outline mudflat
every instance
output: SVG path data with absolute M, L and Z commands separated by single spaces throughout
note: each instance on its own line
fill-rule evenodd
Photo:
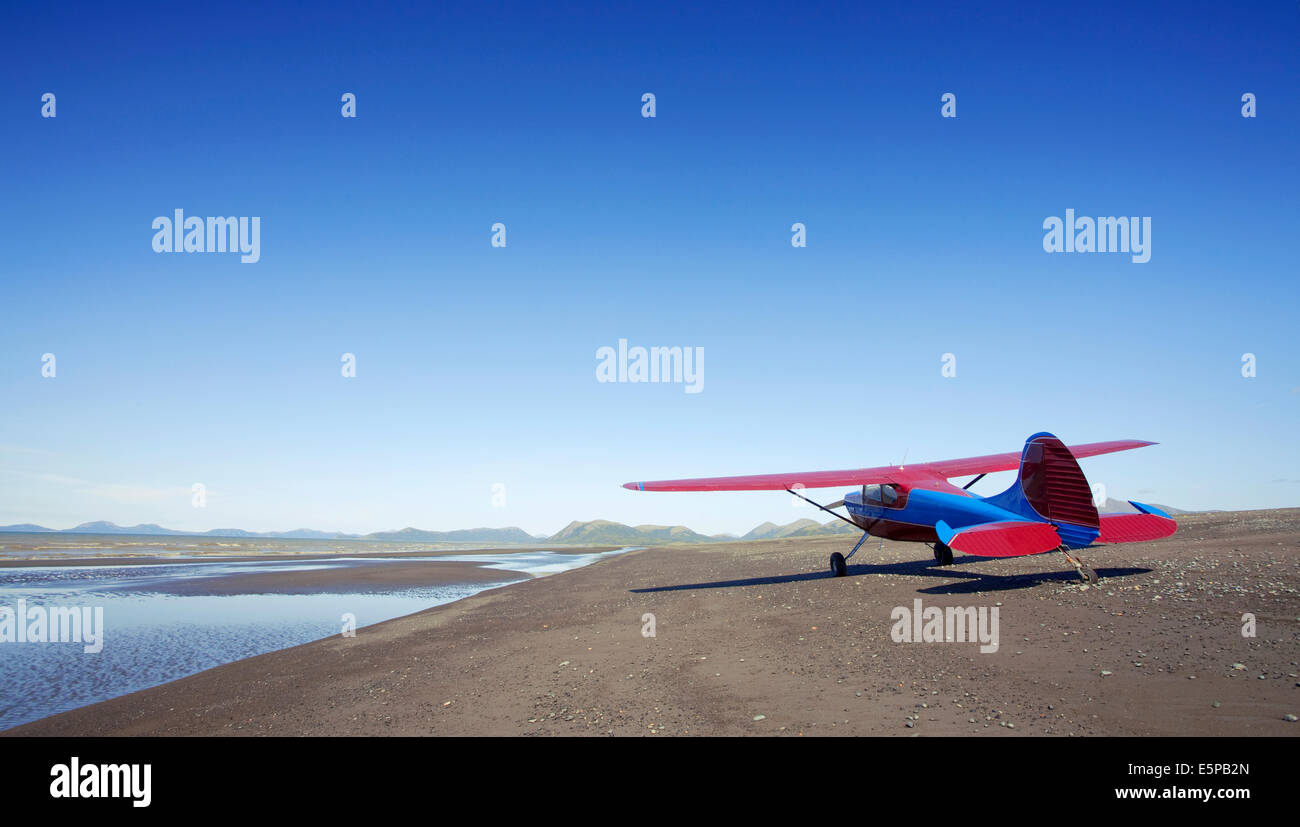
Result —
M 360 593 L 380 593 L 397 588 L 413 588 L 457 584 L 501 583 L 526 578 L 527 574 L 488 568 L 469 562 L 446 561 L 442 562 L 397 562 L 380 565 L 354 565 L 315 569 L 229 574 L 213 578 L 179 580 L 175 582 L 161 580 L 146 589 L 153 592 L 181 595 L 297 594 L 322 593 L 343 590 Z
M 831 578 L 826 558 L 854 541 L 846 536 L 651 548 L 608 558 L 582 569 L 531 580 L 358 630 L 355 638 L 334 637 L 224 665 L 174 682 L 16 727 L 5 735 L 1051 735 L 1299 735 L 1300 725 L 1284 718 L 1300 712 L 1300 509 L 1183 515 L 1177 535 L 1157 542 L 1086 549 L 1082 557 L 1104 579 L 1088 589 L 1059 553 L 1001 560 L 958 556 L 953 566 L 936 566 L 926 545 L 868 541 L 849 564 L 849 577 Z M 998 610 L 998 650 L 984 654 L 978 642 L 898 642 L 897 611 L 922 607 Z

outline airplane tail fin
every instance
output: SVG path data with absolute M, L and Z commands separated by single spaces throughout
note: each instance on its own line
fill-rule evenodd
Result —
M 1050 433 L 1037 433 L 1028 438 L 1023 449 L 1017 480 L 1004 493 L 988 498 L 990 503 L 1030 519 L 1047 521 L 1055 527 L 1063 545 L 1072 548 L 1089 546 L 1099 536 L 1101 524 L 1088 482 L 1074 457 L 1064 443 Z

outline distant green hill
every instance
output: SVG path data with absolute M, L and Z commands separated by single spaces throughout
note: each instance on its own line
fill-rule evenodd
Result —
M 714 538 L 699 534 L 683 526 L 640 525 L 635 527 L 606 520 L 595 520 L 586 522 L 574 521 L 545 541 L 554 544 L 647 544 L 717 542 Z
M 639 525 L 631 526 L 607 520 L 575 521 L 545 540 L 550 544 L 574 544 L 605 545 L 609 544 L 648 545 L 671 543 L 697 543 L 746 541 L 795 537 L 806 537 L 853 533 L 854 529 L 838 519 L 824 524 L 805 518 L 783 526 L 766 522 L 739 538 L 724 535 L 708 536 L 700 534 L 684 526 Z
M 741 538 L 743 540 L 777 539 L 789 537 L 823 536 L 837 534 L 851 534 L 856 530 L 841 520 L 833 519 L 825 523 L 820 523 L 813 519 L 803 518 L 780 527 L 772 522 L 766 522 L 756 527 Z
M 774 537 L 776 532 L 780 530 L 781 526 L 771 522 L 764 522 L 747 533 L 740 538 L 742 540 L 751 540 L 768 539 Z
M 860 531 L 842 520 L 833 519 L 824 524 L 817 523 L 811 520 L 801 520 L 796 523 L 806 523 L 797 529 L 789 530 L 794 524 L 785 527 L 785 533 L 777 536 L 793 537 L 822 536 L 844 534 L 856 534 Z
M 480 528 L 445 531 L 436 531 L 422 530 L 409 527 L 398 531 L 378 532 L 365 535 L 364 539 L 395 541 L 468 543 L 496 543 L 529 544 L 537 543 L 538 539 L 518 527 L 496 528 Z

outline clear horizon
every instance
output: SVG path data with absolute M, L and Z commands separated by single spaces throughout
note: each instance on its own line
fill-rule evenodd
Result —
M 120 528 L 131 528 L 143 525 L 174 531 L 202 534 L 218 531 L 246 531 L 256 533 L 291 533 L 295 531 L 312 531 L 324 533 L 353 534 L 360 538 L 379 533 L 391 533 L 411 529 L 421 531 L 447 533 L 460 531 L 520 529 L 535 537 L 549 538 L 573 522 L 581 523 L 608 519 L 597 517 L 590 520 L 569 520 L 552 532 L 535 532 L 516 525 L 485 525 L 442 527 L 407 525 L 399 527 L 383 528 L 362 532 L 345 532 L 334 529 L 311 526 L 299 526 L 289 529 L 252 529 L 240 526 L 219 526 L 203 529 L 182 529 L 154 522 L 137 523 L 124 525 L 108 520 L 85 520 L 64 528 L 41 525 L 53 532 L 66 533 L 83 525 L 105 522 Z M 706 536 L 736 535 L 741 536 L 767 523 L 784 527 L 801 519 L 810 519 L 822 525 L 835 522 L 836 518 L 810 514 L 794 516 L 784 520 L 768 519 L 740 531 L 714 532 L 700 531 L 689 525 L 684 526 Z M 1011 480 L 1012 476 L 1010 472 L 986 475 L 985 480 Z M 0 525 L 0 530 L 8 529 L 15 525 L 39 525 L 28 521 Z M 678 526 L 683 524 L 624 523 L 634 528 L 645 525 Z M 1119 505 L 1127 500 L 1109 497 L 1108 505 Z M 1146 503 L 1168 506 L 1183 511 L 1188 511 L 1170 503 Z M 1239 510 L 1268 510 L 1267 508 Z M 828 491 L 836 489 L 816 489 L 820 491 Z M 1226 509 L 1208 509 L 1214 511 L 1223 511 Z M 809 513 L 816 510 L 808 506 Z M 824 497 L 828 502 L 834 498 Z

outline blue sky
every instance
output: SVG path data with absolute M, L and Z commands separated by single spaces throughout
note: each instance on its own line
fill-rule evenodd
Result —
M 512 525 L 550 534 L 574 518 L 676 524 L 716 533 L 809 516 L 783 493 L 639 494 L 619 488 L 626 480 L 849 467 L 1017 450 L 1029 434 L 1046 429 L 1070 442 L 1139 437 L 1161 446 L 1083 462 L 1108 493 L 1194 509 L 1300 506 L 1296 337 L 1300 6 L 1275 4 L 1101 4 L 1020 9 L 959 4 L 881 10 L 741 4 L 692 7 L 512 4 L 416 11 L 382 4 L 278 6 L 6 8 L 0 56 L 4 252 L 0 289 L 0 520 L 64 527 L 90 519 L 204 528 L 371 530 Z M 1152 260 L 1135 265 L 1126 254 L 1046 254 L 1041 223 L 1069 208 L 1084 216 L 1150 216 Z M 152 221 L 178 208 L 193 216 L 260 216 L 261 261 L 243 265 L 236 254 L 154 253 Z M 629 344 L 704 348 L 704 387 L 596 382 L 597 348 Z M 942 93 L 957 94 L 957 118 L 940 117 Z M 340 117 L 342 93 L 357 95 L 357 118 Z M 57 117 L 41 118 L 42 93 L 57 94 Z M 790 246 L 792 223 L 807 225 L 807 247 Z M 356 354 L 357 377 L 340 376 L 341 354 Z M 1257 95 L 1258 117 L 1240 117 L 1245 92 Z M 490 245 L 493 222 L 507 225 L 507 247 Z M 956 354 L 957 376 L 941 377 L 941 354 Z M 656 94 L 656 118 L 640 117 L 644 92 Z M 56 354 L 57 376 L 42 377 L 42 354 Z M 1257 376 L 1242 377 L 1242 354 L 1256 354 Z M 191 506 L 193 483 L 207 487 L 206 507 Z

